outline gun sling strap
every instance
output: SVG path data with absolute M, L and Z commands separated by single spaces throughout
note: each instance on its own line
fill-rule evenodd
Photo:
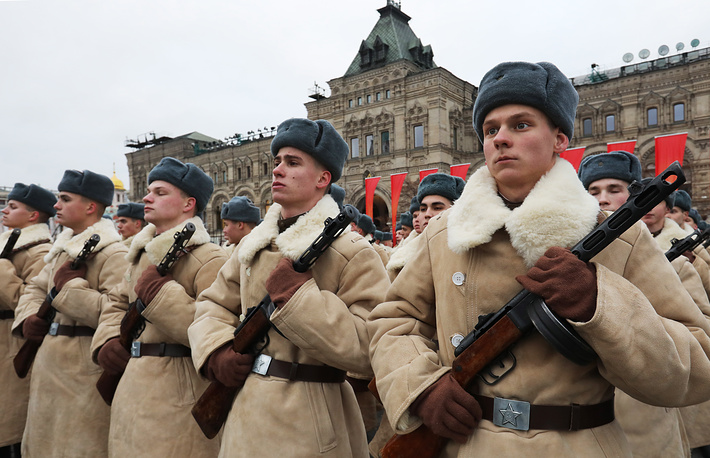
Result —
M 476 394 L 473 396 L 481 406 L 483 414 L 482 418 L 491 421 L 498 426 L 521 430 L 537 429 L 546 430 L 576 431 L 582 429 L 595 428 L 609 423 L 614 420 L 614 402 L 613 398 L 594 405 L 579 405 L 575 404 L 564 406 L 536 405 L 525 402 L 500 398 L 493 398 Z
M 312 365 L 278 360 L 274 359 L 267 355 L 259 354 L 255 360 L 252 372 L 262 375 L 274 376 L 292 381 L 314 382 L 321 383 L 341 383 L 345 381 L 346 376 L 346 372 L 326 365 Z

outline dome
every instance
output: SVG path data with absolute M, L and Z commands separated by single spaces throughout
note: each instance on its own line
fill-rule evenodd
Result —
M 114 184 L 115 190 L 121 191 L 125 191 L 125 189 L 123 183 L 116 175 L 115 169 L 114 171 L 111 180 Z

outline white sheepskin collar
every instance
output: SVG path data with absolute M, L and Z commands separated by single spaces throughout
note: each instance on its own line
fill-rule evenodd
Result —
M 403 268 L 416 251 L 416 243 L 413 243 L 419 234 L 415 231 L 412 231 L 409 236 L 400 243 L 393 251 L 388 262 L 386 267 L 388 271 L 397 272 Z
M 490 241 L 495 232 L 504 227 L 510 236 L 511 243 L 530 268 L 551 246 L 571 247 L 583 238 L 596 226 L 599 207 L 597 200 L 587 193 L 570 163 L 559 157 L 551 170 L 538 181 L 520 207 L 513 210 L 508 209 L 498 193 L 496 184 L 487 167 L 483 166 L 472 175 L 466 185 L 462 194 L 449 211 L 447 227 L 448 231 L 448 244 L 451 250 L 459 254 Z
M 116 242 L 120 242 L 121 238 L 114 226 L 113 222 L 102 217 L 98 222 L 89 227 L 79 234 L 75 235 L 72 229 L 66 228 L 60 233 L 49 252 L 44 259 L 47 264 L 64 250 L 71 258 L 76 258 L 86 242 L 94 233 L 100 235 L 100 241 L 93 252 L 98 252 L 105 247 Z
M 143 228 L 139 233 L 135 235 L 128 252 L 126 258 L 131 264 L 137 261 L 142 251 L 144 249 L 150 262 L 155 265 L 159 264 L 175 240 L 174 236 L 176 232 L 182 231 L 186 224 L 190 222 L 194 224 L 196 229 L 186 246 L 198 246 L 210 242 L 210 236 L 199 217 L 193 217 L 156 236 L 156 227 L 152 223 Z
M 659 246 L 664 252 L 668 250 L 672 247 L 672 239 L 676 239 L 680 240 L 684 238 L 689 234 L 674 221 L 669 218 L 665 218 L 663 227 L 660 233 L 655 238 L 655 239 Z
M 22 229 L 17 241 L 14 246 L 15 250 L 20 249 L 24 246 L 45 240 L 50 241 L 51 237 L 48 225 L 44 223 L 37 224 L 34 224 L 23 229 Z M 0 234 L 0 252 L 3 250 L 13 230 L 8 230 Z
M 240 262 L 246 265 L 250 264 L 257 252 L 274 242 L 283 256 L 295 261 L 313 242 L 317 236 L 322 232 L 326 218 L 332 218 L 338 215 L 340 211 L 337 203 L 327 193 L 312 209 L 298 218 L 296 222 L 279 235 L 278 223 L 281 211 L 281 206 L 275 203 L 270 207 L 262 222 L 243 238 L 239 246 L 237 255 Z M 351 231 L 348 224 L 343 233 Z

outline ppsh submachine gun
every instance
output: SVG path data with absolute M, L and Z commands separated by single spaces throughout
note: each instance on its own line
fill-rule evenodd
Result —
M 211 439 L 216 436 L 226 420 L 235 398 L 239 392 L 239 388 L 227 387 L 215 380 L 208 387 L 193 407 L 192 414 L 205 436 Z M 244 319 L 235 330 L 232 346 L 233 351 L 240 353 L 256 353 L 258 344 L 265 338 L 271 327 L 270 316 L 276 308 L 267 293 L 257 306 L 248 309 L 247 314 Z M 305 273 L 347 227 L 356 215 L 353 207 L 344 206 L 343 210 L 334 218 L 328 218 L 325 222 L 325 228 L 310 246 L 293 264 L 294 270 Z
M 0 254 L 0 259 L 8 259 L 12 253 L 13 249 L 17 242 L 21 233 L 21 229 L 15 228 L 11 232 L 1 253 Z
M 710 239 L 710 225 L 705 230 L 697 229 L 682 239 L 672 239 L 671 241 L 672 247 L 665 253 L 667 260 L 672 261 L 686 252 L 693 252 L 696 248 Z
M 526 290 L 522 290 L 497 312 L 480 317 L 473 331 L 466 336 L 456 348 L 451 373 L 454 379 L 464 388 L 468 388 L 477 376 L 498 359 L 514 344 L 534 328 L 559 352 L 567 358 L 580 365 L 588 364 L 596 359 L 596 353 L 576 332 L 567 320 L 557 317 L 548 307 L 542 298 Z M 625 204 L 613 213 L 570 250 L 581 260 L 588 262 L 621 235 L 672 192 L 685 182 L 685 177 L 677 160 L 645 186 L 630 186 L 631 195 Z M 380 453 L 385 458 L 401 457 L 432 458 L 438 456 L 448 439 L 436 435 L 423 424 L 412 433 L 393 436 Z M 371 383 L 371 387 L 376 393 L 376 383 Z

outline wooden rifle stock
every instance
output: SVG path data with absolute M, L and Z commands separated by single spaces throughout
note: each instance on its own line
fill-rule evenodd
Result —
M 17 374 L 21 378 L 25 378 L 29 371 L 39 348 L 44 340 L 26 340 L 16 355 L 13 361 L 13 365 Z M 79 268 L 81 264 L 85 263 L 88 257 L 100 241 L 100 236 L 94 233 L 85 243 L 80 252 L 70 265 L 71 270 L 75 270 Z M 57 311 L 50 305 L 57 291 L 50 291 L 41 305 L 36 314 L 38 318 L 44 319 L 51 324 Z
M 509 347 L 534 327 L 564 356 L 582 365 L 594 354 L 592 348 L 579 338 L 564 319 L 560 320 L 551 313 L 542 299 L 526 290 L 522 290 L 502 308 L 493 314 L 480 318 L 474 330 L 465 337 L 456 349 L 451 374 L 465 390 L 477 374 L 492 362 Z M 587 263 L 671 193 L 685 182 L 685 177 L 677 160 L 645 186 L 634 189 L 626 203 L 619 208 L 570 250 L 581 260 Z M 405 457 L 432 458 L 438 456 L 448 440 L 437 436 L 430 429 L 423 425 L 411 433 L 393 436 L 382 449 L 381 453 L 384 458 Z M 575 347 L 574 351 L 564 347 L 569 343 Z M 674 177 L 673 181 L 667 181 L 669 177 Z
M 208 387 L 192 408 L 192 415 L 207 438 L 211 439 L 215 437 L 225 422 L 240 388 L 225 387 L 220 381 L 213 381 Z M 267 294 L 256 307 L 250 308 L 245 318 L 235 330 L 232 348 L 236 353 L 247 353 L 254 352 L 256 347 L 266 336 L 271 326 L 270 317 L 275 307 Z M 310 246 L 292 265 L 297 272 L 305 272 L 345 229 L 355 217 L 354 208 L 346 205 L 336 217 L 326 219 L 324 229 Z
M 21 229 L 15 227 L 8 238 L 0 256 L 0 258 L 4 259 L 8 259 L 18 240 L 21 233 Z
M 130 353 L 133 341 L 139 336 L 145 327 L 145 323 L 141 314 L 145 307 L 140 298 L 130 304 L 128 309 L 121 322 L 120 329 L 119 342 L 124 349 Z M 158 272 L 161 276 L 165 276 L 173 266 L 189 241 L 196 229 L 193 223 L 188 222 L 183 229 L 183 230 L 174 234 L 174 241 L 170 248 L 156 268 Z M 112 373 L 104 371 L 97 381 L 96 387 L 104 401 L 109 405 L 111 405 L 115 392 L 124 372 L 116 373 Z

